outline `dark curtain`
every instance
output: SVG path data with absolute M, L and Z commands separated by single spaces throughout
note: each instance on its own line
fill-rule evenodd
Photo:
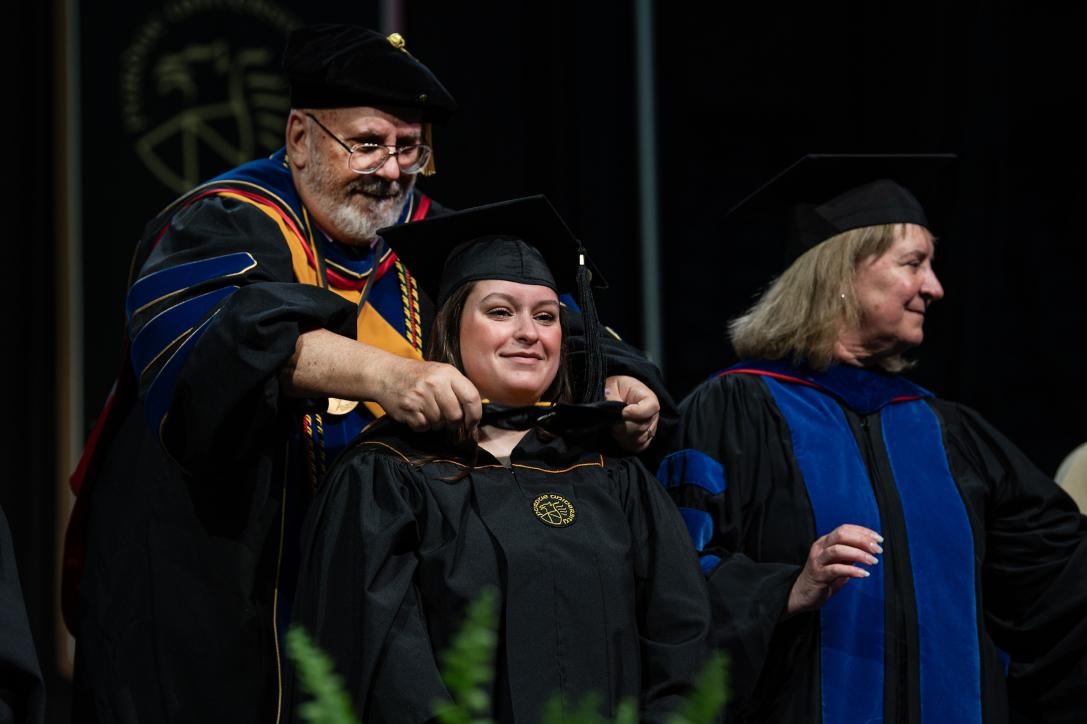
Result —
M 11 8 L 9 42 L 3 43 L 4 67 L 9 69 L 5 119 L 6 148 L 3 216 L 8 224 L 5 247 L 3 294 L 5 374 L 3 427 L 1 435 L 4 470 L 0 477 L 0 504 L 10 524 L 16 563 L 31 629 L 49 693 L 61 692 L 55 711 L 64 716 L 63 685 L 53 666 L 54 631 L 53 592 L 56 574 L 55 445 L 55 277 L 57 260 L 54 249 L 58 211 L 53 196 L 57 158 L 54 122 L 54 9 L 51 2 L 14 4 Z M 8 623 L 14 619 L 13 612 L 0 612 Z
M 1083 280 L 1087 251 L 1079 239 L 1078 214 L 1084 194 L 1084 90 L 1079 78 L 1077 22 L 1071 11 L 1051 11 L 1004 3 L 917 4 L 851 2 L 796 6 L 754 5 L 718 22 L 658 4 L 659 70 L 664 228 L 665 361 L 672 388 L 681 395 L 714 371 L 731 363 L 724 324 L 742 311 L 782 267 L 780 239 L 767 238 L 740 246 L 723 212 L 806 153 L 956 153 L 955 197 L 951 222 L 939 229 L 936 267 L 947 295 L 930 313 L 918 365 L 909 375 L 941 396 L 975 406 L 1051 475 L 1064 455 L 1087 438 L 1087 418 L 1081 412 L 1087 381 L 1077 343 L 1087 326 L 1087 285 Z M 677 154 L 676 147 L 703 142 L 704 151 Z
M 979 409 L 1050 473 L 1071 447 L 1087 438 L 1087 419 L 1077 411 L 1087 392 L 1077 341 L 1087 327 L 1084 273 L 1087 252 L 1078 237 L 1085 146 L 1074 12 L 973 3 L 926 9 L 900 4 L 854 2 L 803 6 L 730 5 L 728 17 L 717 6 L 658 2 L 656 24 L 665 371 L 677 397 L 730 361 L 723 329 L 779 267 L 777 241 L 739 247 L 725 233 L 724 211 L 801 154 L 813 152 L 954 152 L 960 154 L 954 219 L 940 234 L 937 267 L 948 295 L 932 312 L 915 380 Z M 462 112 L 436 136 L 438 174 L 421 185 L 440 201 L 455 208 L 535 192 L 547 193 L 592 250 L 613 288 L 598 299 L 603 319 L 640 344 L 636 158 L 634 87 L 633 7 L 627 2 L 486 3 L 472 5 L 414 0 L 403 6 L 408 49 L 434 68 L 461 103 Z M 31 624 L 49 689 L 52 721 L 65 719 L 65 684 L 55 671 L 53 602 L 56 573 L 55 419 L 56 226 L 64 209 L 56 202 L 57 9 L 48 3 L 13 5 L 16 41 L 4 46 L 6 66 L 16 70 L 9 91 L 6 217 L 16 225 L 7 245 L 8 370 L 1 505 L 9 518 Z M 90 427 L 113 379 L 128 256 L 144 222 L 176 193 L 152 178 L 135 145 L 141 134 L 122 93 L 125 55 L 168 3 L 131 2 L 119 6 L 81 3 L 84 285 L 86 429 Z M 151 45 L 212 69 L 232 18 L 214 14 L 177 20 Z M 292 1 L 266 5 L 282 12 L 240 24 L 251 40 L 291 22 L 329 20 L 378 24 L 379 5 Z M 157 124 L 173 118 L 182 82 L 160 64 L 143 76 L 145 108 Z M 199 165 L 204 178 L 231 166 L 225 157 Z M 193 75 L 200 93 L 216 84 L 208 75 Z

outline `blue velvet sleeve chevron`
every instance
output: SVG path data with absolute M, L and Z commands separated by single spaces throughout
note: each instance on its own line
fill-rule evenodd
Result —
M 126 299 L 126 314 L 130 318 L 149 306 L 178 295 L 188 290 L 218 279 L 225 279 L 238 276 L 256 266 L 256 261 L 251 253 L 245 252 L 235 252 L 214 257 L 202 259 L 170 267 L 141 276 L 131 287 Z
M 657 478 L 669 489 L 678 489 L 684 486 L 695 486 L 708 495 L 717 495 L 723 493 L 727 487 L 725 471 L 721 463 L 705 453 L 692 449 L 682 449 L 665 456 L 657 471 Z M 679 510 L 694 544 L 699 553 L 700 565 L 705 573 L 712 571 L 720 562 L 719 556 L 703 552 L 714 534 L 714 521 L 710 512 L 694 506 L 678 505 Z
M 140 277 L 131 287 L 126 300 L 126 308 L 132 339 L 130 351 L 133 368 L 144 398 L 146 414 L 153 428 L 158 429 L 169 407 L 174 385 L 188 355 L 205 331 L 220 304 L 240 287 L 233 282 L 258 265 L 251 253 L 236 252 L 172 266 Z
M 355 307 L 348 300 L 320 286 L 298 283 L 290 242 L 275 218 L 245 199 L 212 194 L 150 225 L 141 247 L 141 262 L 126 299 L 131 360 L 148 424 L 172 457 L 188 471 L 218 470 L 246 459 L 263 444 L 284 414 L 293 414 L 308 403 L 282 395 L 278 373 L 296 350 L 298 337 L 318 327 L 353 339 L 356 333 Z

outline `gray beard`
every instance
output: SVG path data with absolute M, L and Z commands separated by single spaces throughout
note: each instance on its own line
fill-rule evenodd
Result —
M 405 202 L 414 185 L 415 175 L 401 176 L 402 180 L 392 181 L 373 175 L 361 175 L 346 185 L 341 186 L 319 154 L 310 154 L 311 162 L 300 171 L 301 180 L 313 193 L 313 204 L 325 218 L 330 219 L 334 228 L 325 230 L 338 241 L 351 245 L 369 245 L 377 235 L 377 231 L 398 221 Z

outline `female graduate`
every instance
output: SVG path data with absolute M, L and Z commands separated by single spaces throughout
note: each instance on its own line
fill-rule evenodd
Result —
M 736 722 L 901 723 L 1082 722 L 1087 714 L 1087 521 L 1064 492 L 973 410 L 935 397 L 899 374 L 910 365 L 903 353 L 921 343 L 926 312 L 945 294 L 933 268 L 935 246 L 925 212 L 911 192 L 885 178 L 857 186 L 817 206 L 801 208 L 795 237 L 806 250 L 731 327 L 733 346 L 744 361 L 701 384 L 683 404 L 678 449 L 659 469 L 691 527 L 708 580 L 714 613 L 713 640 L 730 652 Z M 810 171 L 817 181 L 833 182 L 825 164 Z
M 635 697 L 648 721 L 676 708 L 702 663 L 709 618 L 705 586 L 681 518 L 662 487 L 636 459 L 603 455 L 592 429 L 618 420 L 610 403 L 540 407 L 539 402 L 569 403 L 574 385 L 564 347 L 565 316 L 557 290 L 573 288 L 579 267 L 576 241 L 543 196 L 473 209 L 384 231 L 383 236 L 438 304 L 429 359 L 456 365 L 488 401 L 480 431 L 466 440 L 460 431 L 418 433 L 387 419 L 373 425 L 334 466 L 307 519 L 294 616 L 335 659 L 364 722 L 420 722 L 432 719 L 436 703 L 449 701 L 436 658 L 462 624 L 466 608 L 485 586 L 499 591 L 498 643 L 492 694 L 494 720 L 504 722 L 536 722 L 553 696 L 564 712 L 573 710 L 587 694 L 597 695 L 601 713 L 612 717 L 621 699 Z M 600 400 L 602 374 L 590 344 L 585 398 Z

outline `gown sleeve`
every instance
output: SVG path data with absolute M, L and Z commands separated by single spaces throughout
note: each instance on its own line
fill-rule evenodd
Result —
M 130 287 L 126 302 L 131 361 L 149 424 L 174 458 L 188 470 L 199 470 L 246 459 L 264 437 L 283 406 L 299 404 L 280 395 L 278 370 L 293 353 L 299 334 L 320 327 L 354 337 L 354 307 L 331 291 L 295 282 L 287 240 L 277 222 L 252 203 L 212 195 L 176 213 L 156 243 L 153 230 L 146 243 L 155 244 Z
M 624 490 L 628 491 L 625 507 L 633 537 L 632 544 L 642 668 L 641 707 L 645 721 L 665 721 L 668 713 L 677 710 L 689 694 L 708 657 L 710 613 L 705 584 L 682 520 L 661 485 L 637 459 L 624 459 L 619 474 L 625 479 Z
M 671 440 L 671 452 L 662 460 L 657 475 L 677 505 L 699 557 L 700 566 L 707 579 L 712 616 L 711 644 L 728 652 L 731 690 L 730 709 L 742 707 L 754 691 L 772 648 L 779 652 L 788 650 L 787 639 L 809 622 L 803 615 L 781 623 L 789 592 L 802 567 L 793 563 L 775 562 L 773 556 L 759 556 L 746 532 L 760 524 L 750 512 L 775 484 L 784 485 L 790 453 L 778 413 L 760 383 L 750 377 L 728 376 L 707 381 L 680 405 L 680 422 Z
M 1009 700 L 1014 711 L 1031 721 L 1079 722 L 1087 708 L 1087 521 L 1070 497 L 1052 480 L 1036 468 L 1018 448 L 971 409 L 942 402 L 941 411 L 948 426 L 948 444 L 953 472 L 968 496 L 971 490 L 984 491 L 985 547 L 982 574 L 983 613 L 986 627 L 997 646 L 1011 658 L 1008 674 Z
M 420 540 L 416 514 L 427 504 L 426 487 L 417 470 L 396 460 L 355 448 L 333 469 L 308 515 L 303 534 L 301 566 L 292 617 L 332 659 L 353 700 L 357 713 L 367 722 L 422 722 L 431 720 L 435 702 L 450 699 L 441 679 L 414 581 Z M 292 680 L 292 712 L 303 698 Z
M 639 380 L 653 391 L 660 404 L 660 414 L 657 433 L 654 442 L 641 457 L 649 464 L 655 464 L 661 453 L 662 443 L 675 425 L 678 418 L 676 405 L 666 386 L 660 369 L 639 350 L 623 340 L 609 328 L 605 328 L 601 335 L 601 350 L 604 356 L 607 376 L 629 376 Z M 570 348 L 568 357 L 571 361 L 575 379 L 582 377 L 581 366 L 585 348 L 584 323 L 582 315 L 568 305 L 566 309 L 570 335 Z M 615 450 L 616 455 L 623 456 L 626 452 Z M 607 446 L 609 441 L 604 439 L 603 443 Z

